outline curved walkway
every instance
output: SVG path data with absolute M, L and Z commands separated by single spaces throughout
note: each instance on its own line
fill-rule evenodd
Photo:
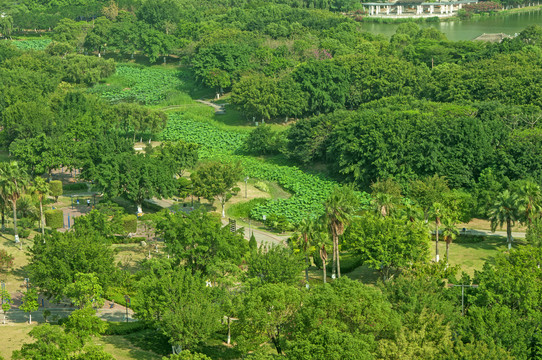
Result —
M 215 114 L 225 114 L 225 105 L 227 104 L 221 104 L 219 105 L 212 102 L 207 101 L 203 100 L 194 100 L 196 101 L 203 104 L 213 107 L 215 110 Z

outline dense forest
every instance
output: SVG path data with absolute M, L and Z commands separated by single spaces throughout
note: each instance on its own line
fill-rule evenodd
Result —
M 67 301 L 78 309 L 60 319 L 32 327 L 24 345 L 13 352 L 13 359 L 112 359 L 99 343 L 108 336 L 125 336 L 152 350 L 154 358 L 183 359 L 542 359 L 542 160 L 542 26 L 532 26 L 499 43 L 448 40 L 440 31 L 410 23 L 401 24 L 390 38 L 361 31 L 355 15 L 360 3 L 351 0 L 201 1 L 184 0 L 0 2 L 0 122 L 0 142 L 6 153 L 0 164 L 0 207 L 3 239 L 0 248 L 0 277 L 10 290 L 21 276 L 27 280 L 17 312 L 38 313 L 38 297 L 56 303 Z M 472 269 L 454 258 L 454 247 L 464 246 L 471 253 L 488 249 L 488 239 L 459 232 L 458 228 L 475 217 L 507 231 Z M 122 323 L 101 321 L 96 315 L 107 301 L 128 307 L 137 321 Z M 249 229 L 225 226 L 225 213 L 275 239 L 283 235 L 287 240 L 273 245 L 256 238 Z M 3 315 L 15 313 L 10 304 L 15 292 L 1 289 Z M 207 106 L 195 103 L 196 97 L 227 110 L 229 124 Z M 148 199 L 167 199 L 179 203 L 165 210 Z M 86 206 L 76 219 L 65 218 L 69 207 Z M 248 199 L 247 184 L 253 189 L 272 195 Z M 526 239 L 514 239 L 511 231 L 522 225 Z M 56 178 L 74 172 L 75 184 Z M 118 256 L 129 252 L 137 261 Z

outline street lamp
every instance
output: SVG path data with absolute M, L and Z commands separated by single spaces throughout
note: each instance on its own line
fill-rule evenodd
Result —
M 245 185 L 245 198 L 247 198 L 247 183 L 249 179 L 249 178 L 247 175 L 244 179 Z
M 462 316 L 464 316 L 464 288 L 467 287 L 476 288 L 480 285 L 474 284 L 470 285 L 466 284 L 448 284 L 449 287 L 461 287 L 462 291 Z

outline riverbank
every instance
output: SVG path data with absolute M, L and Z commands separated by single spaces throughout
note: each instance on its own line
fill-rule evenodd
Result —
M 378 16 L 360 16 L 359 14 L 355 16 L 356 21 L 363 23 L 390 24 L 397 24 L 410 22 L 419 23 L 435 23 L 442 22 L 465 21 L 477 20 L 492 17 L 501 17 L 542 10 L 542 5 L 534 5 L 532 6 L 526 6 L 518 8 L 508 9 L 501 10 L 476 14 L 467 14 L 461 13 L 451 16 L 444 16 L 414 15 L 410 16 L 406 15 L 402 17 L 382 15 Z

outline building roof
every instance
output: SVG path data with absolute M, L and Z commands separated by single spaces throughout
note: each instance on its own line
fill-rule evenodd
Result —
M 508 38 L 512 38 L 513 37 L 509 35 L 504 33 L 496 33 L 488 34 L 484 33 L 473 40 L 478 41 L 496 42 L 501 43 L 504 39 Z

